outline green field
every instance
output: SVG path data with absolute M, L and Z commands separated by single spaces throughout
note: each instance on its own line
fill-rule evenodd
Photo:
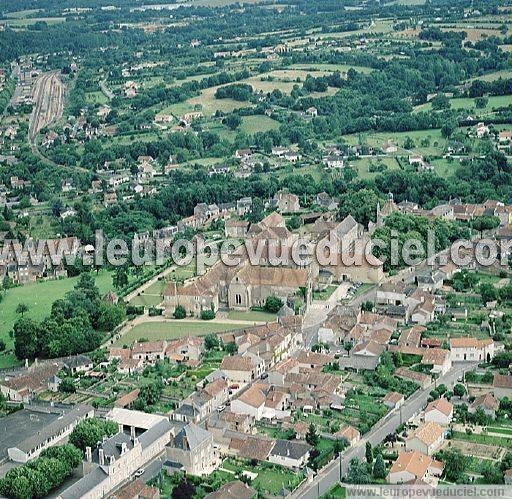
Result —
M 261 311 L 250 311 L 246 312 L 236 311 L 230 311 L 227 317 L 231 320 L 249 321 L 262 322 L 274 322 L 276 319 L 276 314 L 269 313 Z
M 118 340 L 115 345 L 131 344 L 141 338 L 146 338 L 151 341 L 166 339 L 169 340 L 187 336 L 198 336 L 205 335 L 209 333 L 219 333 L 231 330 L 241 329 L 242 325 L 221 323 L 205 321 L 198 322 L 184 321 L 178 321 L 156 322 L 149 322 L 137 325 Z
M 66 279 L 47 281 L 43 281 L 10 289 L 6 293 L 0 307 L 0 338 L 6 341 L 7 349 L 13 348 L 13 341 L 9 334 L 15 322 L 20 317 L 16 312 L 16 308 L 20 303 L 24 303 L 29 307 L 29 311 L 24 316 L 37 320 L 41 320 L 49 314 L 52 306 L 53 302 L 64 297 L 65 293 L 72 289 L 79 278 L 76 277 Z M 110 273 L 106 271 L 101 271 L 96 278 L 96 282 L 100 290 L 100 294 L 105 294 L 108 290 L 112 288 L 112 281 Z
M 251 135 L 260 132 L 266 132 L 275 129 L 279 127 L 279 123 L 271 118 L 265 115 L 255 115 L 253 116 L 244 116 L 242 120 L 242 124 L 240 125 L 239 130 L 248 135 Z
M 393 141 L 398 148 L 398 154 L 402 155 L 406 152 L 403 148 L 405 141 L 409 136 L 414 142 L 415 146 L 411 151 L 425 156 L 432 155 L 438 155 L 443 151 L 447 141 L 442 137 L 440 129 L 430 129 L 428 130 L 418 130 L 406 132 L 384 132 L 376 133 L 354 134 L 343 136 L 344 141 L 349 145 L 357 145 L 362 137 L 365 142 L 370 146 L 375 148 L 379 148 L 389 140 Z M 421 142 L 428 139 L 429 144 L 424 146 Z
M 85 94 L 86 101 L 91 104 L 106 104 L 108 101 L 107 97 L 101 91 L 97 91 L 95 92 L 89 92 Z
M 476 108 L 475 99 L 471 98 L 456 98 L 450 99 L 451 109 L 463 109 L 469 112 L 470 110 L 479 115 L 483 113 L 488 113 L 495 109 L 510 106 L 512 103 L 512 96 L 508 95 L 502 96 L 492 96 L 488 97 L 488 101 L 485 108 Z M 423 111 L 428 111 L 432 110 L 432 106 L 431 102 L 416 107 L 414 111 L 416 112 Z

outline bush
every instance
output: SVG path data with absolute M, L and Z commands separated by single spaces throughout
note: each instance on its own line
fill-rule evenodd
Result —
M 265 302 L 264 309 L 267 312 L 272 313 L 276 313 L 280 310 L 283 305 L 283 301 L 279 298 L 275 296 L 268 296 Z
M 201 313 L 200 318 L 203 320 L 211 320 L 215 318 L 215 312 L 212 310 L 202 310 Z
M 184 307 L 180 305 L 178 305 L 175 309 L 173 315 L 174 318 L 177 319 L 184 319 L 186 316 L 186 311 Z

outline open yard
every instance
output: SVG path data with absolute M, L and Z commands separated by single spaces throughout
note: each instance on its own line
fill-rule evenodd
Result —
M 209 333 L 219 333 L 231 330 L 240 329 L 240 325 L 235 324 L 211 322 L 207 321 L 169 320 L 164 322 L 149 322 L 137 325 L 119 339 L 115 345 L 131 344 L 141 338 L 145 338 L 151 341 L 166 339 L 170 340 L 186 336 L 198 336 L 205 335 Z
M 235 472 L 237 474 L 243 471 L 248 471 L 252 473 L 256 473 L 257 477 L 250 484 L 256 488 L 265 491 L 274 496 L 278 496 L 285 489 L 293 491 L 304 478 L 304 476 L 301 472 L 297 473 L 280 466 L 267 463 L 259 463 L 254 466 L 250 462 L 236 460 L 228 457 L 222 464 L 223 469 Z
M 20 316 L 16 312 L 16 308 L 18 304 L 23 303 L 27 305 L 29 309 L 25 316 L 37 320 L 41 320 L 49 314 L 54 301 L 64 297 L 65 293 L 71 290 L 77 282 L 78 277 L 40 282 L 10 289 L 6 293 L 0 307 L 0 338 L 6 341 L 8 349 L 12 347 L 13 343 L 9 335 L 14 323 Z M 101 294 L 106 293 L 112 286 L 112 279 L 110 273 L 106 271 L 101 271 L 96 278 L 96 282 Z

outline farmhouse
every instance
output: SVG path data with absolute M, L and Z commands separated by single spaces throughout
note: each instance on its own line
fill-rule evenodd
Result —
M 441 476 L 443 469 L 443 464 L 435 460 L 429 456 L 417 451 L 401 452 L 393 464 L 387 477 L 388 483 L 395 484 L 401 484 L 410 483 L 419 480 L 428 482 L 430 477 L 437 477 Z
M 425 410 L 425 414 L 424 418 L 425 422 L 433 422 L 443 426 L 449 425 L 452 419 L 453 415 L 453 405 L 449 401 L 444 398 L 440 398 L 433 401 L 428 404 Z
M 406 450 L 415 450 L 427 455 L 432 455 L 440 446 L 444 440 L 444 430 L 438 423 L 430 421 L 425 423 L 419 427 L 410 435 L 406 441 Z
M 481 339 L 482 340 L 470 337 L 461 337 L 459 338 L 451 338 L 450 342 L 451 358 L 452 362 L 477 361 L 485 361 L 489 362 L 494 356 L 495 351 L 494 342 L 491 338 Z

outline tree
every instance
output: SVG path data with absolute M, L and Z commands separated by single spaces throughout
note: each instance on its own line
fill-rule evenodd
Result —
M 354 458 L 350 460 L 350 461 L 346 479 L 347 483 L 354 484 L 367 484 L 371 483 L 371 478 L 368 472 L 367 466 L 363 463 L 360 463 L 358 459 Z
M 183 477 L 179 484 L 174 488 L 171 495 L 172 499 L 192 499 L 195 495 L 196 490 L 194 485 L 188 481 L 186 477 Z
M 173 313 L 173 317 L 176 319 L 184 319 L 186 316 L 186 312 L 185 308 L 181 305 L 177 305 Z
M 82 454 L 78 448 L 71 444 L 63 444 L 65 445 L 60 445 L 49 447 L 41 452 L 41 457 L 54 458 L 59 460 L 69 466 L 70 470 L 72 470 L 80 465 L 82 461 Z
M 283 301 L 279 298 L 275 296 L 268 296 L 266 299 L 264 307 L 265 311 L 271 313 L 276 313 L 280 310 L 283 305 Z
M 298 229 L 301 225 L 301 218 L 296 215 L 291 216 L 286 222 L 286 224 L 287 228 L 291 231 Z
M 485 479 L 485 483 L 490 484 L 499 484 L 503 483 L 503 474 L 499 467 L 498 467 L 493 463 L 489 461 L 485 460 L 481 465 L 480 471 Z
M 320 439 L 315 426 L 313 423 L 310 423 L 307 434 L 306 435 L 306 442 L 315 447 L 318 445 Z
M 26 359 L 34 359 L 38 352 L 38 339 L 40 330 L 38 324 L 32 320 L 27 318 L 23 318 L 15 322 L 13 329 L 13 333 L 15 345 L 15 353 L 17 358 L 21 360 Z
M 80 422 L 73 430 L 69 438 L 69 442 L 82 451 L 85 452 L 86 447 L 94 448 L 98 442 L 102 440 L 104 436 L 110 437 L 118 431 L 118 425 L 112 421 L 95 418 L 90 418 Z
M 457 449 L 450 449 L 443 452 L 441 458 L 444 464 L 444 471 L 446 478 L 450 481 L 455 482 L 461 479 L 465 473 L 469 465 L 469 457 L 464 455 Z
M 25 313 L 29 311 L 29 309 L 28 305 L 22 302 L 18 304 L 16 308 L 16 313 L 22 316 L 23 317 Z
M 495 287 L 491 284 L 489 283 L 482 283 L 479 287 L 479 292 L 481 295 L 482 301 L 485 305 L 485 303 L 491 302 L 497 299 L 497 291 Z
M 210 350 L 218 348 L 220 344 L 218 337 L 216 334 L 210 333 L 205 336 L 204 342 L 206 350 Z
M 373 468 L 373 477 L 376 479 L 385 479 L 386 477 L 386 469 L 385 465 L 384 460 L 381 453 L 380 453 L 378 454 L 377 454 Z
M 63 379 L 59 385 L 59 391 L 65 393 L 74 393 L 76 392 L 76 388 L 74 384 L 73 380 L 71 377 L 67 377 Z
M 454 395 L 460 398 L 464 396 L 466 392 L 465 386 L 459 383 L 458 383 L 454 386 L 453 391 Z
M 226 344 L 223 346 L 224 351 L 225 351 L 231 355 L 235 354 L 238 350 L 238 348 L 235 342 L 231 342 Z
M 128 285 L 129 280 L 127 267 L 123 265 L 124 266 L 121 266 L 117 267 L 112 277 L 113 285 L 116 289 L 121 289 Z
M 366 442 L 365 451 L 365 455 L 367 463 L 370 465 L 373 463 L 373 451 L 371 443 L 368 441 Z

